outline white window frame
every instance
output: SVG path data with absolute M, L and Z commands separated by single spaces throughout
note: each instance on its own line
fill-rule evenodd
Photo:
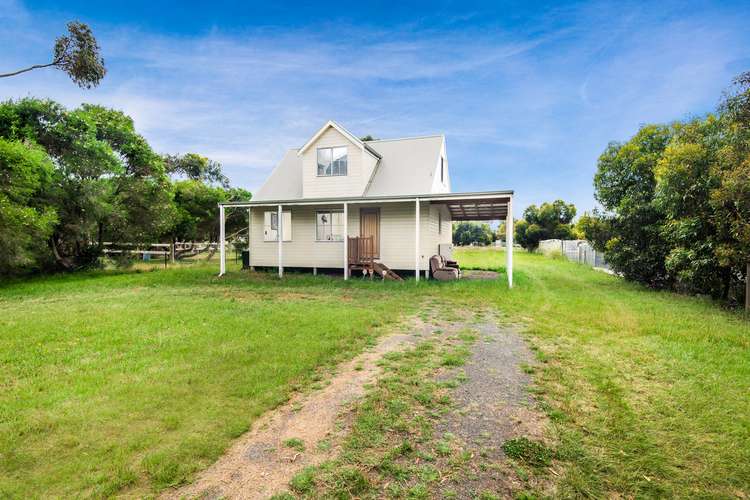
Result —
M 264 211 L 264 242 L 278 242 L 278 211 Z M 285 242 L 292 241 L 292 220 L 291 211 L 282 211 L 282 225 L 283 241 Z M 276 220 L 276 224 L 274 224 L 274 220 Z
M 318 148 L 316 151 L 316 172 L 318 177 L 329 177 L 348 176 L 348 147 L 344 146 L 335 146 L 329 147 Z M 334 150 L 338 149 L 343 149 L 345 153 L 343 157 L 345 160 L 344 167 L 345 171 L 341 174 L 340 170 L 341 166 L 339 164 L 339 173 L 334 173 Z M 330 151 L 331 162 L 329 166 L 331 173 L 326 175 L 324 167 L 323 173 L 321 173 L 320 166 L 320 153 L 323 151 Z
M 315 213 L 315 242 L 340 242 L 344 241 L 344 220 L 343 222 L 344 210 L 331 209 L 329 210 L 317 210 Z M 319 236 L 318 223 L 320 214 L 328 214 L 329 218 L 329 223 L 326 225 L 331 227 L 331 239 L 320 239 Z M 340 238 L 337 239 L 332 236 L 334 236 L 333 227 L 334 227 L 332 214 L 341 214 L 342 218 L 342 222 L 340 225 Z

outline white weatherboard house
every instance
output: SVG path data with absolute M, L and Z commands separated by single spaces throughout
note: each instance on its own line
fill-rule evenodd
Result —
M 361 258 L 363 250 L 381 269 L 413 272 L 417 281 L 422 271 L 428 278 L 430 256 L 450 252 L 453 221 L 506 220 L 508 283 L 512 286 L 512 190 L 452 193 L 444 135 L 395 139 L 362 141 L 333 121 L 329 121 L 300 148 L 289 150 L 251 201 L 220 204 L 220 258 L 221 274 L 225 273 L 225 211 L 229 208 L 243 208 L 249 211 L 249 243 L 250 265 L 254 267 L 277 267 L 281 277 L 284 267 L 318 269 L 341 269 L 346 280 L 356 268 L 354 258 Z

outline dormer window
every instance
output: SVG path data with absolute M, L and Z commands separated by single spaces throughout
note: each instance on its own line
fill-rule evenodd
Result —
M 319 148 L 317 151 L 317 176 L 347 176 L 347 147 L 333 147 L 331 148 Z

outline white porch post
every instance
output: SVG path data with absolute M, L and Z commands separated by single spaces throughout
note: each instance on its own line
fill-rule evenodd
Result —
M 512 196 L 508 202 L 507 208 L 506 225 L 506 270 L 509 288 L 513 288 L 513 238 L 514 232 L 513 227 Z
M 343 266 L 344 280 L 347 280 L 349 276 L 348 259 L 348 203 L 344 202 L 343 205 L 343 217 L 344 221 L 343 228 L 343 241 L 344 245 L 343 254 Z
M 253 255 L 250 249 L 250 239 L 253 232 L 253 210 L 251 206 L 247 210 L 247 265 L 248 269 L 253 269 L 253 261 L 252 263 Z
M 415 272 L 415 280 L 419 282 L 420 276 L 420 202 L 417 197 L 415 205 Z
M 219 238 L 220 260 L 220 271 L 219 276 L 225 275 L 226 269 L 226 263 L 225 240 L 225 207 L 220 204 L 219 207 L 220 211 L 219 215 L 220 219 L 220 233 Z
M 278 272 L 279 278 L 283 278 L 283 265 L 282 254 L 283 232 L 283 224 L 282 209 L 282 205 L 278 205 L 277 216 L 277 235 L 278 257 Z
M 247 212 L 247 250 L 249 253 L 250 249 L 250 233 L 252 232 L 253 228 L 253 209 L 248 207 Z

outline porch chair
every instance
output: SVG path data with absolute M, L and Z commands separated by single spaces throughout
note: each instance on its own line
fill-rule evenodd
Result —
M 443 281 L 457 280 L 459 277 L 459 270 L 456 268 L 447 266 L 443 257 L 439 255 L 433 255 L 430 259 L 430 264 L 432 275 L 435 279 Z

